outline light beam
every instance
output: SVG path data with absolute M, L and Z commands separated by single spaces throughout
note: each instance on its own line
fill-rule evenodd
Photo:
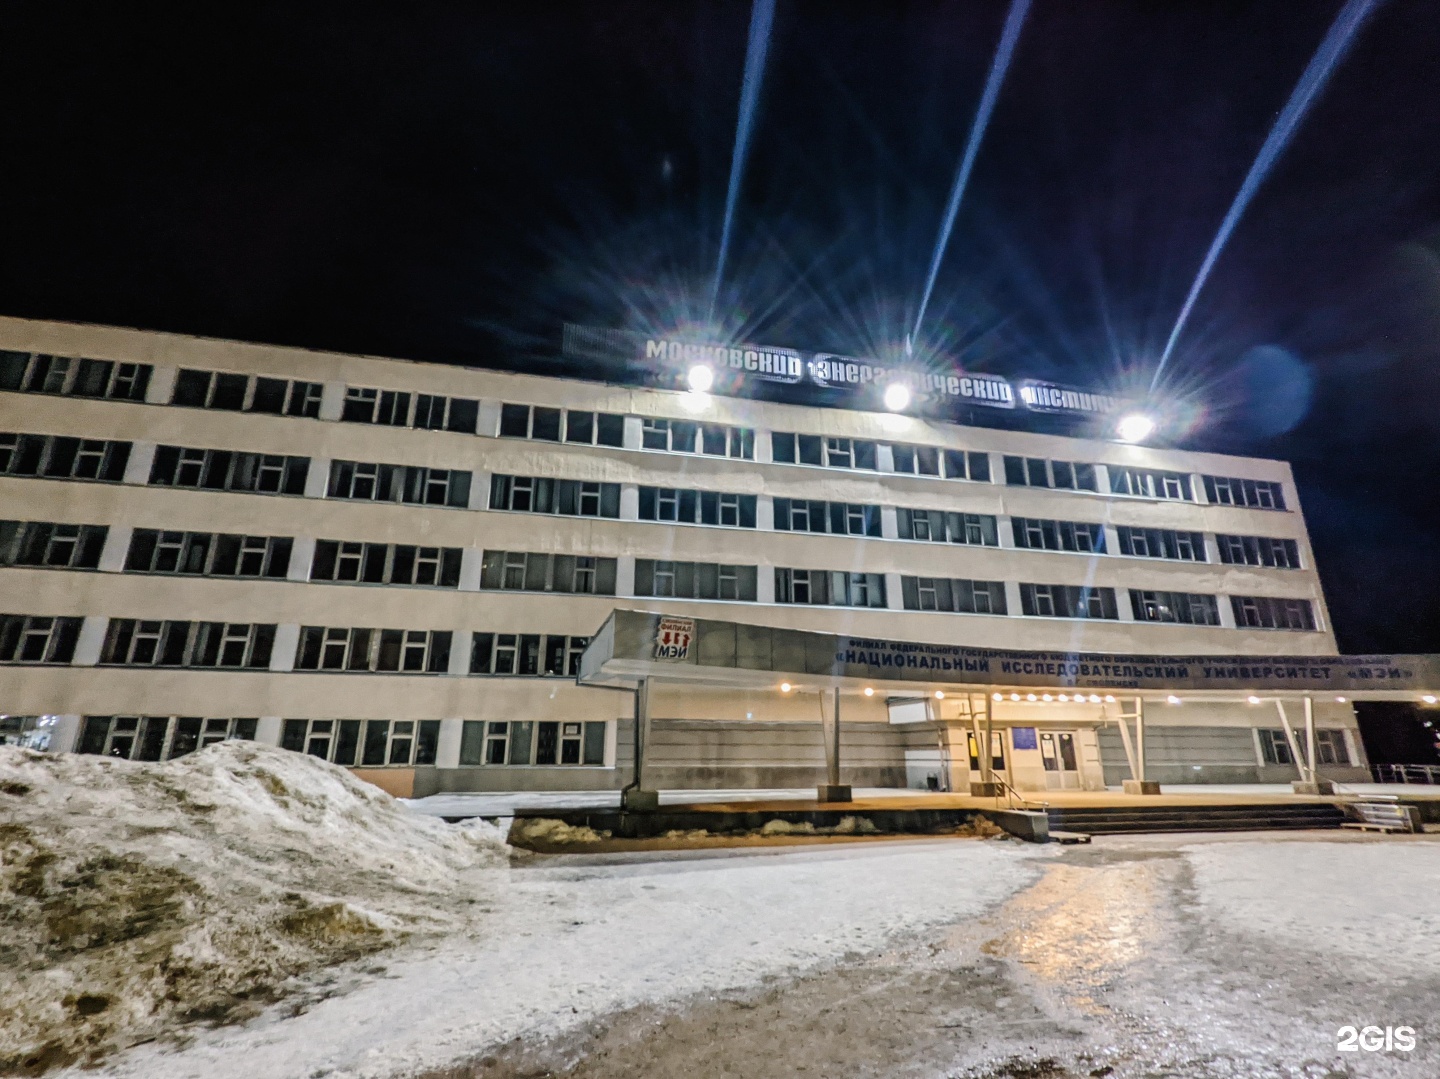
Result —
M 905 338 L 906 354 L 911 352 L 919 334 L 928 305 L 971 171 L 1030 5 L 1030 0 L 1012 0 L 1011 5 L 964 151 L 953 182 L 930 263 L 926 282 L 912 332 Z
M 1201 290 L 1228 239 L 1258 188 L 1287 144 L 1314 99 L 1323 87 L 1354 38 L 1364 20 L 1378 4 L 1379 0 L 1347 0 L 1301 77 L 1252 164 L 1204 259 L 1173 327 L 1152 378 L 1151 389 L 1155 389 Z
M 723 219 L 720 245 L 710 301 L 708 321 L 713 322 L 730 243 L 735 211 L 742 182 L 755 113 L 762 83 L 774 12 L 774 0 L 753 0 L 737 125 Z

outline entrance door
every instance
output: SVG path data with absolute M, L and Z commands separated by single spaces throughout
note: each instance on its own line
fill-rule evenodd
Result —
M 1004 738 L 1004 733 L 1001 729 L 991 732 L 991 744 L 992 756 L 991 769 L 998 777 L 1007 781 Z M 967 736 L 970 769 L 972 781 L 980 782 L 981 766 L 977 742 L 974 732 L 970 731 Z
M 1074 732 L 1042 731 L 1039 740 L 1047 789 L 1079 789 L 1081 785 Z

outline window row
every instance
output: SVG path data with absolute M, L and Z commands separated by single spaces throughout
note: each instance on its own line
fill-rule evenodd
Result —
M 1190 475 L 1186 473 L 1125 467 L 1112 465 L 1108 467 L 1111 493 L 1156 499 L 1194 501 Z
M 881 536 L 880 506 L 783 498 L 777 496 L 774 500 L 774 528 L 779 531 L 799 531 L 875 537 Z
M 334 460 L 331 464 L 327 493 L 329 497 L 362 501 L 391 502 L 418 505 L 431 505 L 466 508 L 469 503 L 472 475 L 471 471 L 413 466 Z
M 777 603 L 883 608 L 887 606 L 884 574 L 872 573 L 783 568 L 776 567 L 775 572 L 775 597 Z
M 171 405 L 220 410 L 318 418 L 321 404 L 322 384 L 317 382 L 183 368 L 178 371 L 171 399 Z
M 994 581 L 977 581 L 961 579 L 904 576 L 900 579 L 904 609 L 913 610 L 1005 615 L 1007 610 L 1004 582 Z
M 636 559 L 634 595 L 642 597 L 665 597 L 746 602 L 755 602 L 757 598 L 757 568 L 753 566 L 668 561 L 664 560 Z
M 0 565 L 39 566 L 60 568 L 97 569 L 108 530 L 107 526 L 0 520 Z
M 293 541 L 287 537 L 277 537 L 134 529 L 125 565 L 126 572 L 224 576 L 285 578 L 289 570 Z
M 880 445 L 887 445 L 890 451 L 893 472 L 989 482 L 991 478 L 988 453 L 946 449 L 940 447 L 880 442 L 872 440 L 781 432 L 772 432 L 772 460 L 777 462 L 863 470 L 879 470 Z
M 130 442 L 20 433 L 0 433 L 0 475 L 68 479 L 82 479 L 118 482 L 123 479 L 131 448 Z
M 472 399 L 431 394 L 357 387 L 348 387 L 342 404 L 341 421 L 476 434 L 478 427 L 479 401 Z
M 102 665 L 254 669 L 266 669 L 270 663 L 276 628 L 275 624 L 243 624 L 113 618 L 109 621 L 100 659 Z
M 1232 596 L 1231 603 L 1236 625 L 1242 628 L 1252 628 L 1311 631 L 1316 629 L 1312 605 L 1308 600 L 1267 597 L 1254 597 Z
M 1016 517 L 1012 520 L 1013 539 L 1017 548 L 1030 549 L 1059 550 L 1089 553 L 1105 553 L 1104 529 L 1101 524 Z
M 1077 490 L 1098 491 L 1095 465 L 1091 464 L 1006 455 L 1004 459 L 1004 470 L 1007 484 L 1013 486 L 1023 486 Z
M 608 558 L 524 552 L 486 550 L 482 556 L 481 589 L 615 595 L 617 559 Z
M 1265 537 L 1217 534 L 1216 538 L 1221 562 L 1228 564 L 1253 565 L 1279 568 L 1299 569 L 1301 564 L 1296 540 Z
M 1149 528 L 1120 525 L 1117 529 L 1120 554 L 1129 556 L 1157 558 L 1203 562 L 1207 561 L 1203 533 Z
M 643 449 L 744 459 L 754 459 L 754 431 L 749 428 L 684 420 L 656 418 L 646 418 L 641 421 L 641 445 Z
M 490 509 L 577 516 L 618 518 L 620 509 L 620 484 L 494 474 L 491 479 Z
M 608 723 L 603 721 L 464 721 L 460 749 L 460 764 L 466 766 L 493 765 L 604 765 Z
M 580 658 L 589 641 L 588 637 L 577 636 L 478 632 L 472 634 L 469 673 L 473 675 L 524 676 L 575 676 L 579 670 Z
M 463 552 L 461 548 L 359 542 L 317 539 L 309 580 L 342 582 L 426 586 L 454 588 L 459 586 Z
M 402 672 L 442 674 L 448 672 L 453 633 L 444 631 L 305 626 L 301 631 L 295 663 L 296 670 L 368 672 Z
M 1129 594 L 1133 617 L 1137 621 L 1217 626 L 1221 625 L 1216 597 L 1212 595 L 1175 592 L 1130 589 Z
M 119 363 L 107 360 L 79 358 L 11 351 L 0 351 L 0 390 L 53 394 L 132 401 L 144 401 L 153 369 L 151 365 L 139 363 Z
M 84 716 L 75 747 L 77 753 L 108 756 L 129 760 L 152 762 L 174 759 L 223 741 L 232 739 L 254 741 L 259 718 L 213 718 L 189 716 L 133 716 Z
M 607 446 L 618 448 L 623 446 L 624 416 L 617 414 L 516 404 L 502 404 L 499 429 L 499 437 L 506 437 Z
M 1021 583 L 1020 588 L 1022 613 L 1028 616 L 1069 618 L 1118 619 L 1115 592 L 1113 588 Z
M 756 527 L 757 496 L 682 489 L 641 486 L 638 492 L 639 499 L 638 516 L 641 520 L 752 528 Z
M 311 461 L 304 457 L 161 445 L 156 448 L 148 482 L 152 485 L 273 494 L 303 495 Z
M 1343 730 L 1330 728 L 1318 728 L 1314 730 L 1317 762 L 1321 765 L 1348 765 L 1352 764 Z M 1257 730 L 1263 759 L 1269 765 L 1294 765 L 1294 758 L 1284 728 L 1265 729 L 1261 728 Z M 1307 754 L 1307 740 L 1304 731 L 1293 731 L 1298 749 L 1303 756 Z
M 441 722 L 437 720 L 286 719 L 282 725 L 281 748 L 314 756 L 341 766 L 358 767 L 435 765 Z
M 1286 509 L 1282 484 L 1275 482 L 1206 475 L 1202 477 L 1207 499 L 1211 504 L 1230 505 L 1241 507 L 1280 510 Z
M 897 509 L 897 534 L 900 539 L 991 546 L 998 546 L 997 520 L 993 515 L 902 508 Z

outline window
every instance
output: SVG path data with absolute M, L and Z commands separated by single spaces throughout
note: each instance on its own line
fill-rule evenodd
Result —
M 1173 623 L 1216 626 L 1220 625 L 1217 602 L 1213 595 L 1130 589 L 1129 594 L 1133 615 L 1136 621 Z
M 157 447 L 148 482 L 153 485 L 274 494 L 303 495 L 310 463 L 308 458 L 301 457 L 162 445 Z
M 1020 588 L 1023 614 L 1030 616 L 1072 618 L 1118 619 L 1114 589 L 1109 588 L 1021 583 Z
M 801 531 L 877 537 L 881 535 L 880 507 L 869 505 L 800 500 L 776 497 L 774 501 L 775 529 L 786 531 Z
M 82 619 L 14 614 L 0 614 L 0 663 L 35 664 L 68 664 L 73 657 Z
M 1294 758 L 1284 729 L 1266 729 L 1262 728 L 1257 730 L 1265 763 L 1275 765 L 1294 765 Z
M 17 391 L 143 402 L 153 370 L 152 365 L 85 358 L 76 358 L 11 351 L 0 351 L 0 390 Z
M 258 718 L 216 718 L 173 716 L 85 716 L 76 745 L 76 752 L 152 762 L 174 759 L 225 740 L 255 740 Z
M 646 418 L 641 421 L 641 444 L 643 449 L 748 459 L 753 459 L 754 433 L 752 429 L 674 419 Z
M 1205 475 L 1202 479 L 1207 500 L 1214 504 L 1273 510 L 1286 510 L 1282 483 L 1275 482 Z
M 884 608 L 886 603 L 884 574 L 855 572 L 777 568 L 775 570 L 776 602 L 783 603 Z
M 903 606 L 908 610 L 941 611 L 961 613 L 996 614 L 1007 614 L 1004 583 L 995 581 L 978 581 L 944 578 L 910 577 L 901 577 Z
M 107 665 L 266 669 L 269 665 L 276 627 L 272 624 L 243 624 L 125 619 L 111 618 L 99 663 Z
M 541 477 L 521 477 L 496 474 L 491 477 L 490 509 L 579 516 L 619 518 L 620 484 L 556 479 Z
M 891 446 L 894 471 L 900 473 L 936 476 L 941 476 L 941 451 L 936 447 L 895 444 Z
M 500 437 L 525 438 L 557 442 L 562 440 L 566 442 L 617 447 L 623 446 L 624 417 L 617 414 L 515 404 L 502 404 L 499 431 Z
M 477 675 L 574 677 L 578 672 L 580 658 L 590 638 L 577 636 L 478 632 L 471 635 L 470 674 Z
M 1243 628 L 1253 628 L 1308 631 L 1316 629 L 1311 602 L 1303 599 L 1286 599 L 1270 597 L 1253 597 L 1231 596 L 1231 602 L 1236 625 Z
M 778 432 L 772 434 L 772 457 L 775 462 L 817 465 L 829 467 L 874 470 L 878 468 L 878 442 L 869 440 Z
M 611 558 L 486 550 L 482 556 L 481 589 L 493 589 L 615 595 L 616 560 Z
M 452 508 L 467 508 L 469 501 L 472 476 L 471 471 L 336 460 L 332 461 L 327 497 L 367 501 L 448 506 Z
M 1064 489 L 1098 491 L 1096 472 L 1094 464 L 1050 460 L 1006 455 L 1003 461 L 1007 485 Z
M 1295 540 L 1264 537 L 1217 534 L 1216 538 L 1221 562 L 1228 564 L 1241 564 L 1294 569 L 1301 568 L 1297 542 Z
M 381 544 L 317 539 L 309 580 L 323 581 L 424 586 L 458 588 L 463 551 L 459 548 Z
M 437 395 L 348 386 L 343 403 L 341 421 L 432 430 L 444 430 L 472 434 L 476 433 L 478 422 L 478 400 Z
M 1185 473 L 1124 467 L 1111 465 L 1109 469 L 1111 493 L 1167 500 L 1193 500 L 1191 477 Z
M 1335 729 L 1315 729 L 1316 756 L 1320 765 L 1347 765 L 1351 764 L 1347 742 L 1343 730 Z
M 1120 553 L 1129 556 L 1205 562 L 1206 558 L 1203 534 L 1194 532 L 1135 527 L 1122 525 L 1117 528 Z
M 987 483 L 991 481 L 989 453 L 946 449 L 942 451 L 943 474 L 946 478 L 963 479 Z
M 450 631 L 437 631 L 304 626 L 300 635 L 295 664 L 297 670 L 386 672 L 445 674 L 448 670 L 452 638 Z
M 644 596 L 753 602 L 757 599 L 757 569 L 753 566 L 743 566 L 644 559 L 636 559 L 635 595 Z
M 485 765 L 604 766 L 608 722 L 604 721 L 465 721 L 462 731 L 460 765 Z
M 1089 553 L 1105 553 L 1104 529 L 1100 524 L 1014 517 L 1011 522 L 1016 548 L 1056 550 Z
M 132 536 L 125 566 L 127 572 L 251 577 L 284 578 L 288 573 L 292 547 L 291 538 L 136 529 Z
M 897 509 L 897 528 L 899 538 L 932 542 L 944 542 L 991 546 L 998 546 L 997 522 L 995 516 L 934 510 L 902 508 Z
M 171 405 L 234 411 L 246 411 L 278 415 L 318 418 L 321 402 L 322 384 L 315 382 L 182 368 L 178 373 L 171 399 Z
M 130 442 L 83 439 L 65 436 L 7 433 L 0 433 L 0 475 L 69 479 L 80 479 L 120 482 L 123 478 L 131 447 Z
M 108 530 L 106 526 L 63 524 L 59 523 L 6 521 L 0 520 L 0 565 L 40 566 L 75 569 L 97 569 Z
M 419 720 L 286 719 L 282 727 L 281 746 L 286 749 L 318 757 L 344 767 L 407 767 L 435 765 L 441 720 Z
M 673 522 L 748 528 L 756 528 L 756 496 L 692 490 L 641 486 L 639 490 L 639 520 Z

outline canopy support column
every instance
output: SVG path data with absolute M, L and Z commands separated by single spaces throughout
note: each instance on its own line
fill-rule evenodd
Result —
M 987 697 L 984 706 L 984 716 L 983 731 L 981 722 L 972 700 L 971 707 L 972 724 L 980 769 L 980 778 L 978 782 L 973 779 L 970 784 L 970 793 L 972 797 L 998 797 L 1001 793 L 999 784 L 995 779 L 993 772 L 993 718 L 991 705 Z
M 852 800 L 852 787 L 840 784 L 840 748 L 841 692 L 838 686 L 834 689 L 833 712 L 826 711 L 824 690 L 819 694 L 822 720 L 822 732 L 826 762 L 826 783 L 817 786 L 817 799 L 821 802 L 848 802 Z
M 1305 730 L 1305 766 L 1302 770 L 1302 780 L 1291 785 L 1295 793 L 1311 795 L 1334 795 L 1335 789 L 1333 781 L 1322 780 L 1318 778 L 1317 769 L 1316 742 L 1313 698 L 1307 695 L 1303 699 Z M 1294 741 L 1287 724 L 1287 737 Z
M 658 809 L 659 803 L 658 791 L 644 788 L 644 766 L 650 731 L 650 678 L 641 678 L 635 688 L 634 721 L 633 770 L 632 780 L 621 792 L 621 805 L 623 809 L 635 811 L 652 811 Z
M 1159 795 L 1161 791 L 1159 782 L 1148 780 L 1145 773 L 1146 758 L 1145 745 L 1144 706 L 1143 698 L 1137 697 L 1135 701 L 1135 737 L 1133 753 L 1127 744 L 1127 756 L 1131 756 L 1131 768 L 1134 779 L 1123 781 L 1122 786 L 1124 793 L 1135 795 Z M 1120 717 L 1122 736 L 1127 732 L 1126 719 L 1122 710 Z

